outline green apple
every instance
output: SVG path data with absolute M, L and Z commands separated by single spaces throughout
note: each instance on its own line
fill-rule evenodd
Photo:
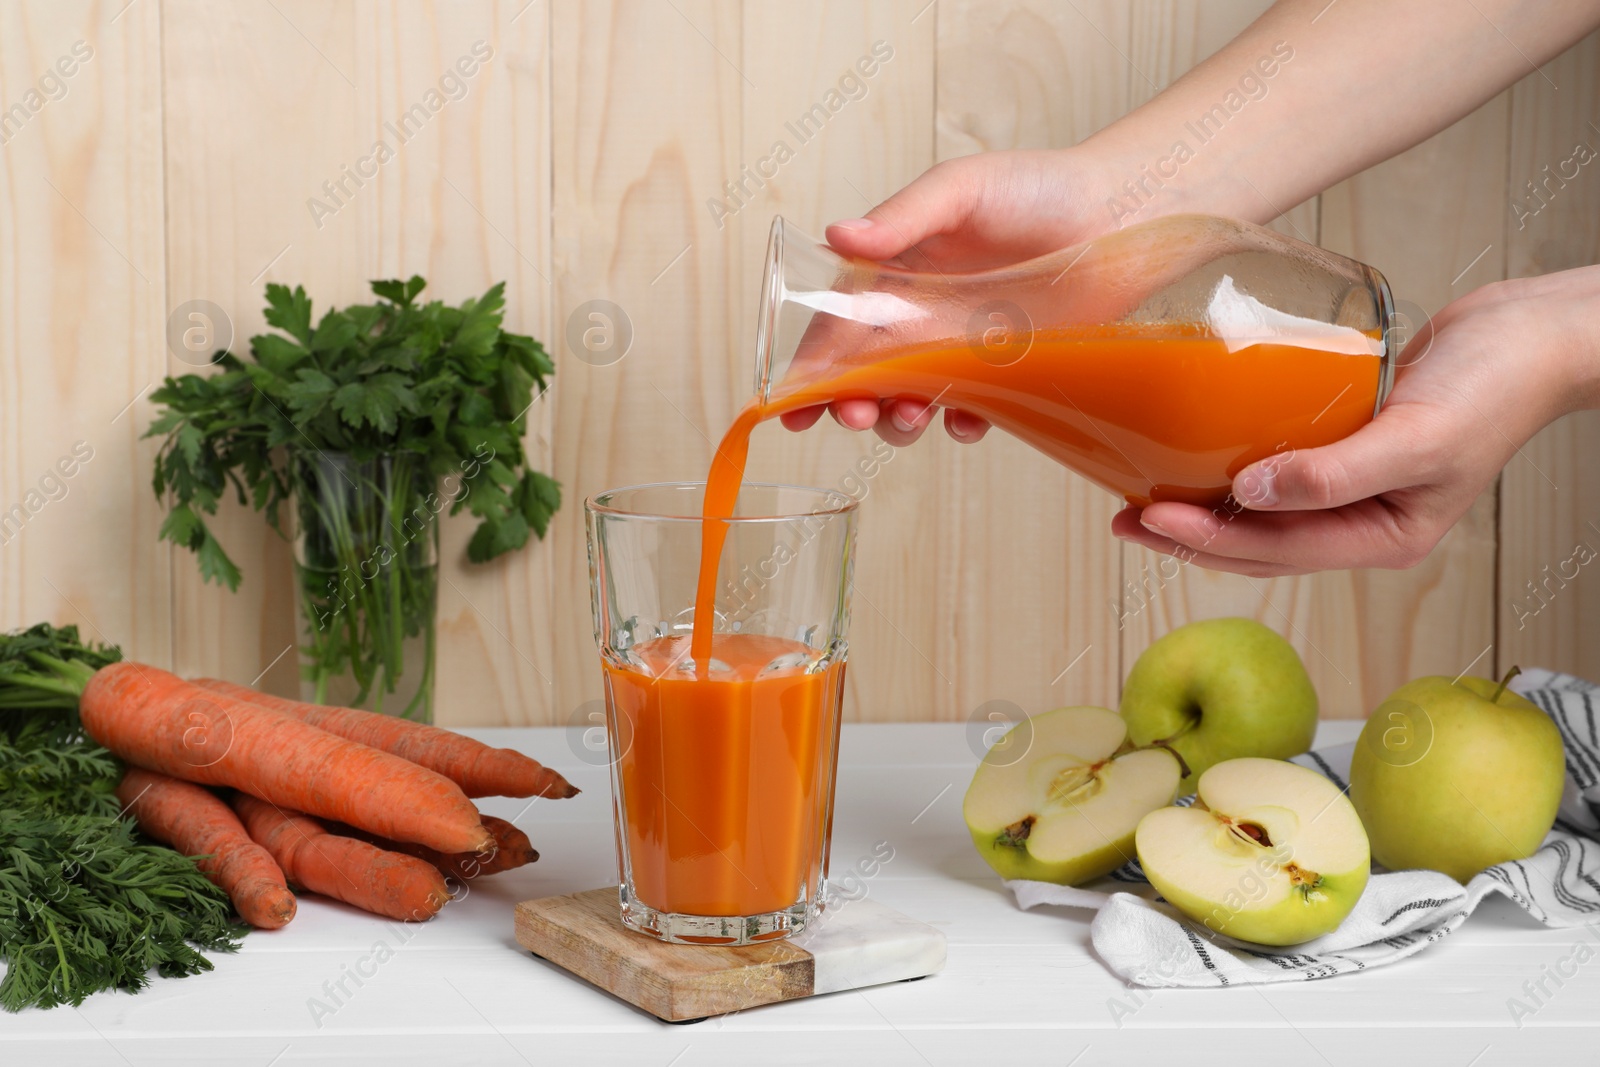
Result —
M 1210 767 L 1227 759 L 1252 756 L 1286 759 L 1309 749 L 1319 716 L 1317 696 L 1300 657 L 1287 641 L 1264 625 L 1245 618 L 1223 618 L 1187 624 L 1156 640 L 1140 655 L 1126 679 L 1120 709 L 1133 744 L 1142 748 L 1161 742 L 1169 743 L 1191 769 L 1181 784 L 1181 793 L 1193 792 L 1199 775 Z
M 963 803 L 963 814 L 978 852 L 1002 877 L 1073 885 L 1106 874 L 1134 858 L 1133 835 L 1141 817 L 1173 801 L 1181 773 L 1179 760 L 1166 749 L 1125 750 L 1125 724 L 1115 712 L 1099 707 L 1070 707 L 1044 712 L 1018 724 L 990 749 L 977 769 Z
M 1324 776 L 1286 761 L 1243 757 L 1214 765 L 1199 777 L 1197 803 L 1192 807 L 1165 807 L 1146 816 L 1137 828 L 1136 845 L 1142 867 L 1151 884 L 1181 912 L 1217 933 L 1245 941 L 1280 947 L 1302 943 L 1334 930 L 1357 904 L 1370 874 L 1369 842 L 1356 812 L 1341 790 Z
M 1488 866 L 1529 856 L 1540 846 L 1556 817 L 1565 782 L 1565 754 L 1559 730 L 1545 711 L 1491 679 L 1434 677 L 1419 678 L 1399 688 L 1369 717 L 1354 752 L 1350 772 L 1350 796 L 1371 837 L 1374 859 L 1392 869 L 1422 868 L 1441 871 L 1464 883 Z

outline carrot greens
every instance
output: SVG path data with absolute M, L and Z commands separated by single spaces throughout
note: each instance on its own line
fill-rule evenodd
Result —
M 122 769 L 111 754 L 85 737 L 78 719 L 78 695 L 96 669 L 120 660 L 119 650 L 80 641 L 76 628 L 39 625 L 18 633 L 0 635 L 0 956 L 6 967 L 0 983 L 0 1006 L 9 1011 L 80 1003 L 90 994 L 111 988 L 138 989 L 148 983 L 151 969 L 171 978 L 212 969 L 202 951 L 236 949 L 242 929 L 231 922 L 227 897 L 207 881 L 188 857 L 136 837 L 132 822 L 123 818 L 114 791 Z

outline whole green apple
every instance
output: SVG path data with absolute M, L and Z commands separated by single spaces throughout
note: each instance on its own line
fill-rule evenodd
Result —
M 1324 776 L 1289 762 L 1247 757 L 1218 763 L 1201 775 L 1193 807 L 1165 807 L 1146 816 L 1136 829 L 1136 847 L 1145 875 L 1169 903 L 1206 928 L 1237 939 L 1275 946 L 1299 944 L 1334 930 L 1352 910 L 1365 889 L 1370 871 L 1369 843 L 1360 821 L 1341 789 Z
M 990 749 L 976 771 L 963 802 L 963 815 L 979 853 L 1001 877 L 1076 884 L 1105 874 L 1134 859 L 1134 831 L 1145 814 L 1173 802 L 1181 772 L 1179 762 L 1168 750 L 1127 750 L 1124 723 L 1116 713 L 1099 707 L 1070 707 L 1044 712 L 1018 724 Z
M 1545 712 L 1501 683 L 1482 678 L 1433 676 L 1417 679 L 1399 688 L 1369 717 L 1354 751 L 1350 772 L 1350 796 L 1369 833 L 1374 859 L 1390 869 L 1422 868 L 1441 871 L 1464 883 L 1488 866 L 1529 856 L 1539 847 L 1553 824 L 1564 788 L 1566 755 L 1558 728 Z
M 1194 792 L 1199 775 L 1223 760 L 1244 757 L 1289 758 L 1308 750 L 1317 726 L 1318 700 L 1300 656 L 1286 640 L 1266 626 L 1246 618 L 1223 618 L 1186 624 L 1158 639 L 1140 655 L 1126 679 L 1120 707 L 1132 743 L 1142 747 L 1166 741 L 1191 768 L 1179 787 L 1182 793 Z

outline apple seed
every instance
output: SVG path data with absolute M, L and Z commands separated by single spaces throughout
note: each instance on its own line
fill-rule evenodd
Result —
M 1236 837 L 1253 845 L 1272 850 L 1274 846 L 1266 829 L 1258 824 L 1249 822 L 1235 822 L 1224 819 L 1229 831 Z M 1284 863 L 1280 870 L 1289 875 L 1291 886 L 1300 889 L 1304 894 L 1320 887 L 1322 880 L 1319 874 L 1305 869 L 1292 862 Z
M 1246 822 L 1234 822 L 1229 821 L 1228 825 L 1231 832 L 1252 844 L 1271 849 L 1272 843 L 1266 829 L 1258 824 Z
M 1098 774 L 1099 770 L 1109 761 L 1102 760 L 1089 765 L 1069 767 L 1058 774 L 1049 788 L 1048 796 L 1051 801 L 1070 803 L 1082 799 L 1096 791 L 1101 784 Z

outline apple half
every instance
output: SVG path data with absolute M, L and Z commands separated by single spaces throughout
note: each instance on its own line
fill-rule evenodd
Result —
M 992 747 L 978 767 L 964 799 L 963 814 L 979 853 L 1001 877 L 1074 885 L 1105 874 L 1135 858 L 1134 833 L 1142 817 L 1173 801 L 1182 772 L 1179 758 L 1166 749 L 1125 750 L 1126 726 L 1118 714 L 1099 707 L 1068 707 L 1041 713 L 1018 725 Z
M 1311 940 L 1337 928 L 1358 902 L 1371 873 L 1368 837 L 1349 799 L 1328 778 L 1292 763 L 1262 758 L 1240 758 L 1216 764 L 1200 776 L 1194 807 L 1165 807 L 1146 816 L 1137 828 L 1136 847 L 1145 875 L 1165 899 L 1194 921 L 1221 935 L 1265 945 L 1288 946 Z

